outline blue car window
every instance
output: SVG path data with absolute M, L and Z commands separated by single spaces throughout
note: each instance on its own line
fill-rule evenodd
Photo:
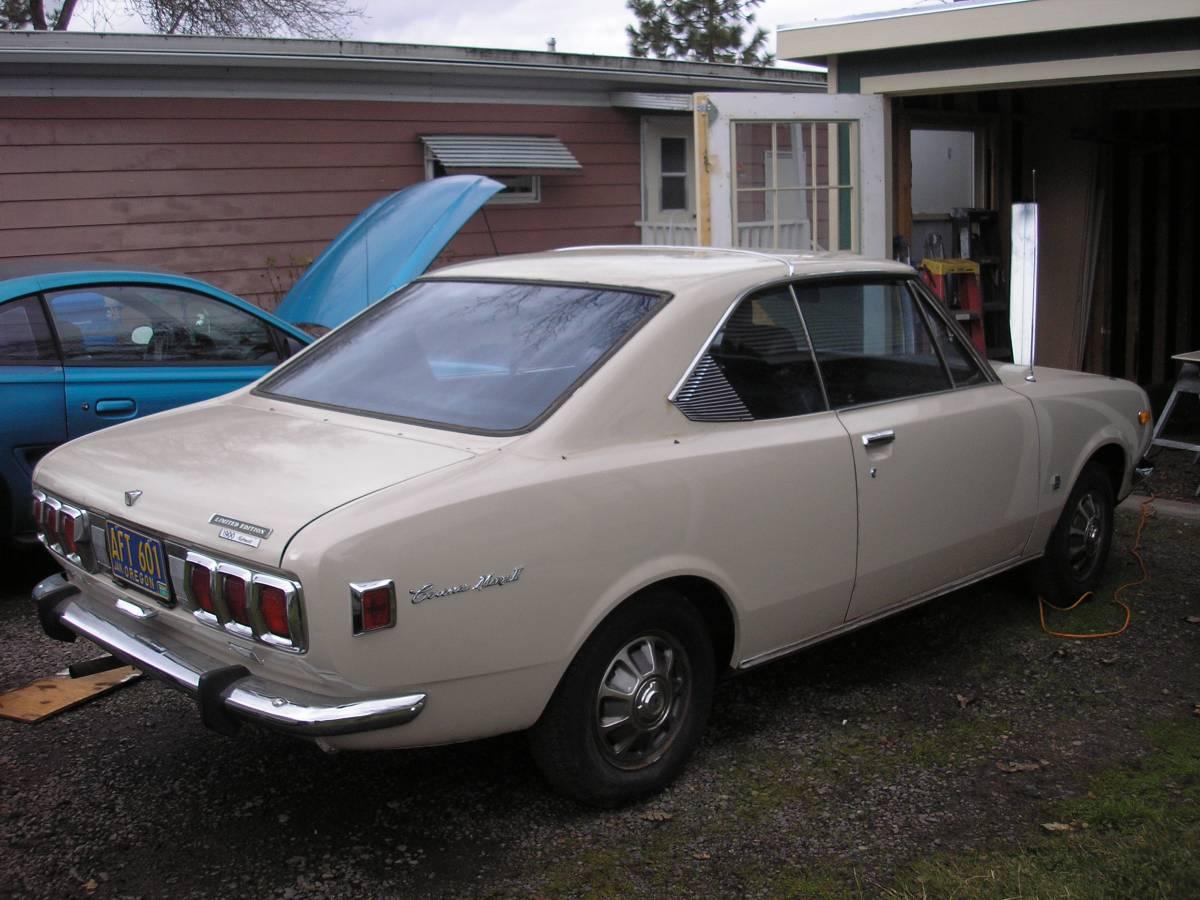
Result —
M 270 325 L 253 315 L 217 299 L 189 291 L 154 285 L 106 285 L 51 293 L 47 297 L 67 365 L 87 365 L 109 363 L 143 363 L 274 364 L 280 361 L 279 348 Z
M 57 362 L 57 356 L 48 324 L 37 297 L 27 297 L 0 305 L 0 364 L 22 364 Z

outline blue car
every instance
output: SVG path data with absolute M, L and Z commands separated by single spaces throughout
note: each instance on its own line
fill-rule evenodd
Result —
M 502 185 L 480 176 L 456 176 L 423 183 L 380 200 L 357 217 L 312 265 L 284 299 L 276 316 L 202 281 L 178 275 L 125 269 L 86 262 L 0 262 L 0 539 L 32 533 L 30 474 L 37 461 L 55 446 L 95 430 L 234 390 L 256 379 L 313 340 L 298 324 L 332 328 L 422 273 L 465 222 Z M 213 440 L 237 440 L 237 435 L 214 435 Z

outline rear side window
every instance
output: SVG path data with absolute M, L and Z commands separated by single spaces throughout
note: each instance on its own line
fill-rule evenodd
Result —
M 831 407 L 841 408 L 947 390 L 952 386 L 920 309 L 904 285 L 898 282 L 835 282 L 822 284 L 795 284 L 796 295 L 815 351 Z
M 562 399 L 665 301 L 658 295 L 607 289 L 537 283 L 468 282 L 440 280 L 416 283 L 342 327 L 262 384 L 261 393 L 284 399 L 482 433 L 512 432 L 526 429 Z
M 732 311 L 676 397 L 675 404 L 693 421 L 734 421 L 782 418 L 822 411 L 826 408 L 805 330 L 789 287 L 781 284 L 746 298 Z
M 28 297 L 0 304 L 0 364 L 21 364 L 54 363 L 58 361 L 50 331 L 41 305 L 37 297 Z

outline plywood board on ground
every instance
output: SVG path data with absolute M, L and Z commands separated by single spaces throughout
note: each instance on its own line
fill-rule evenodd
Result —
M 0 695 L 0 717 L 31 723 L 36 723 L 50 716 L 83 703 L 141 677 L 142 672 L 131 666 L 121 667 L 78 678 L 61 676 L 39 679 L 26 686 Z

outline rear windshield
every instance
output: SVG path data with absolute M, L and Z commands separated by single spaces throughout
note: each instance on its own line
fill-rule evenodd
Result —
M 280 398 L 475 432 L 509 432 L 525 430 L 573 389 L 611 351 L 659 307 L 665 298 L 652 294 L 562 285 L 434 280 L 414 284 L 347 324 L 265 381 L 258 392 Z

